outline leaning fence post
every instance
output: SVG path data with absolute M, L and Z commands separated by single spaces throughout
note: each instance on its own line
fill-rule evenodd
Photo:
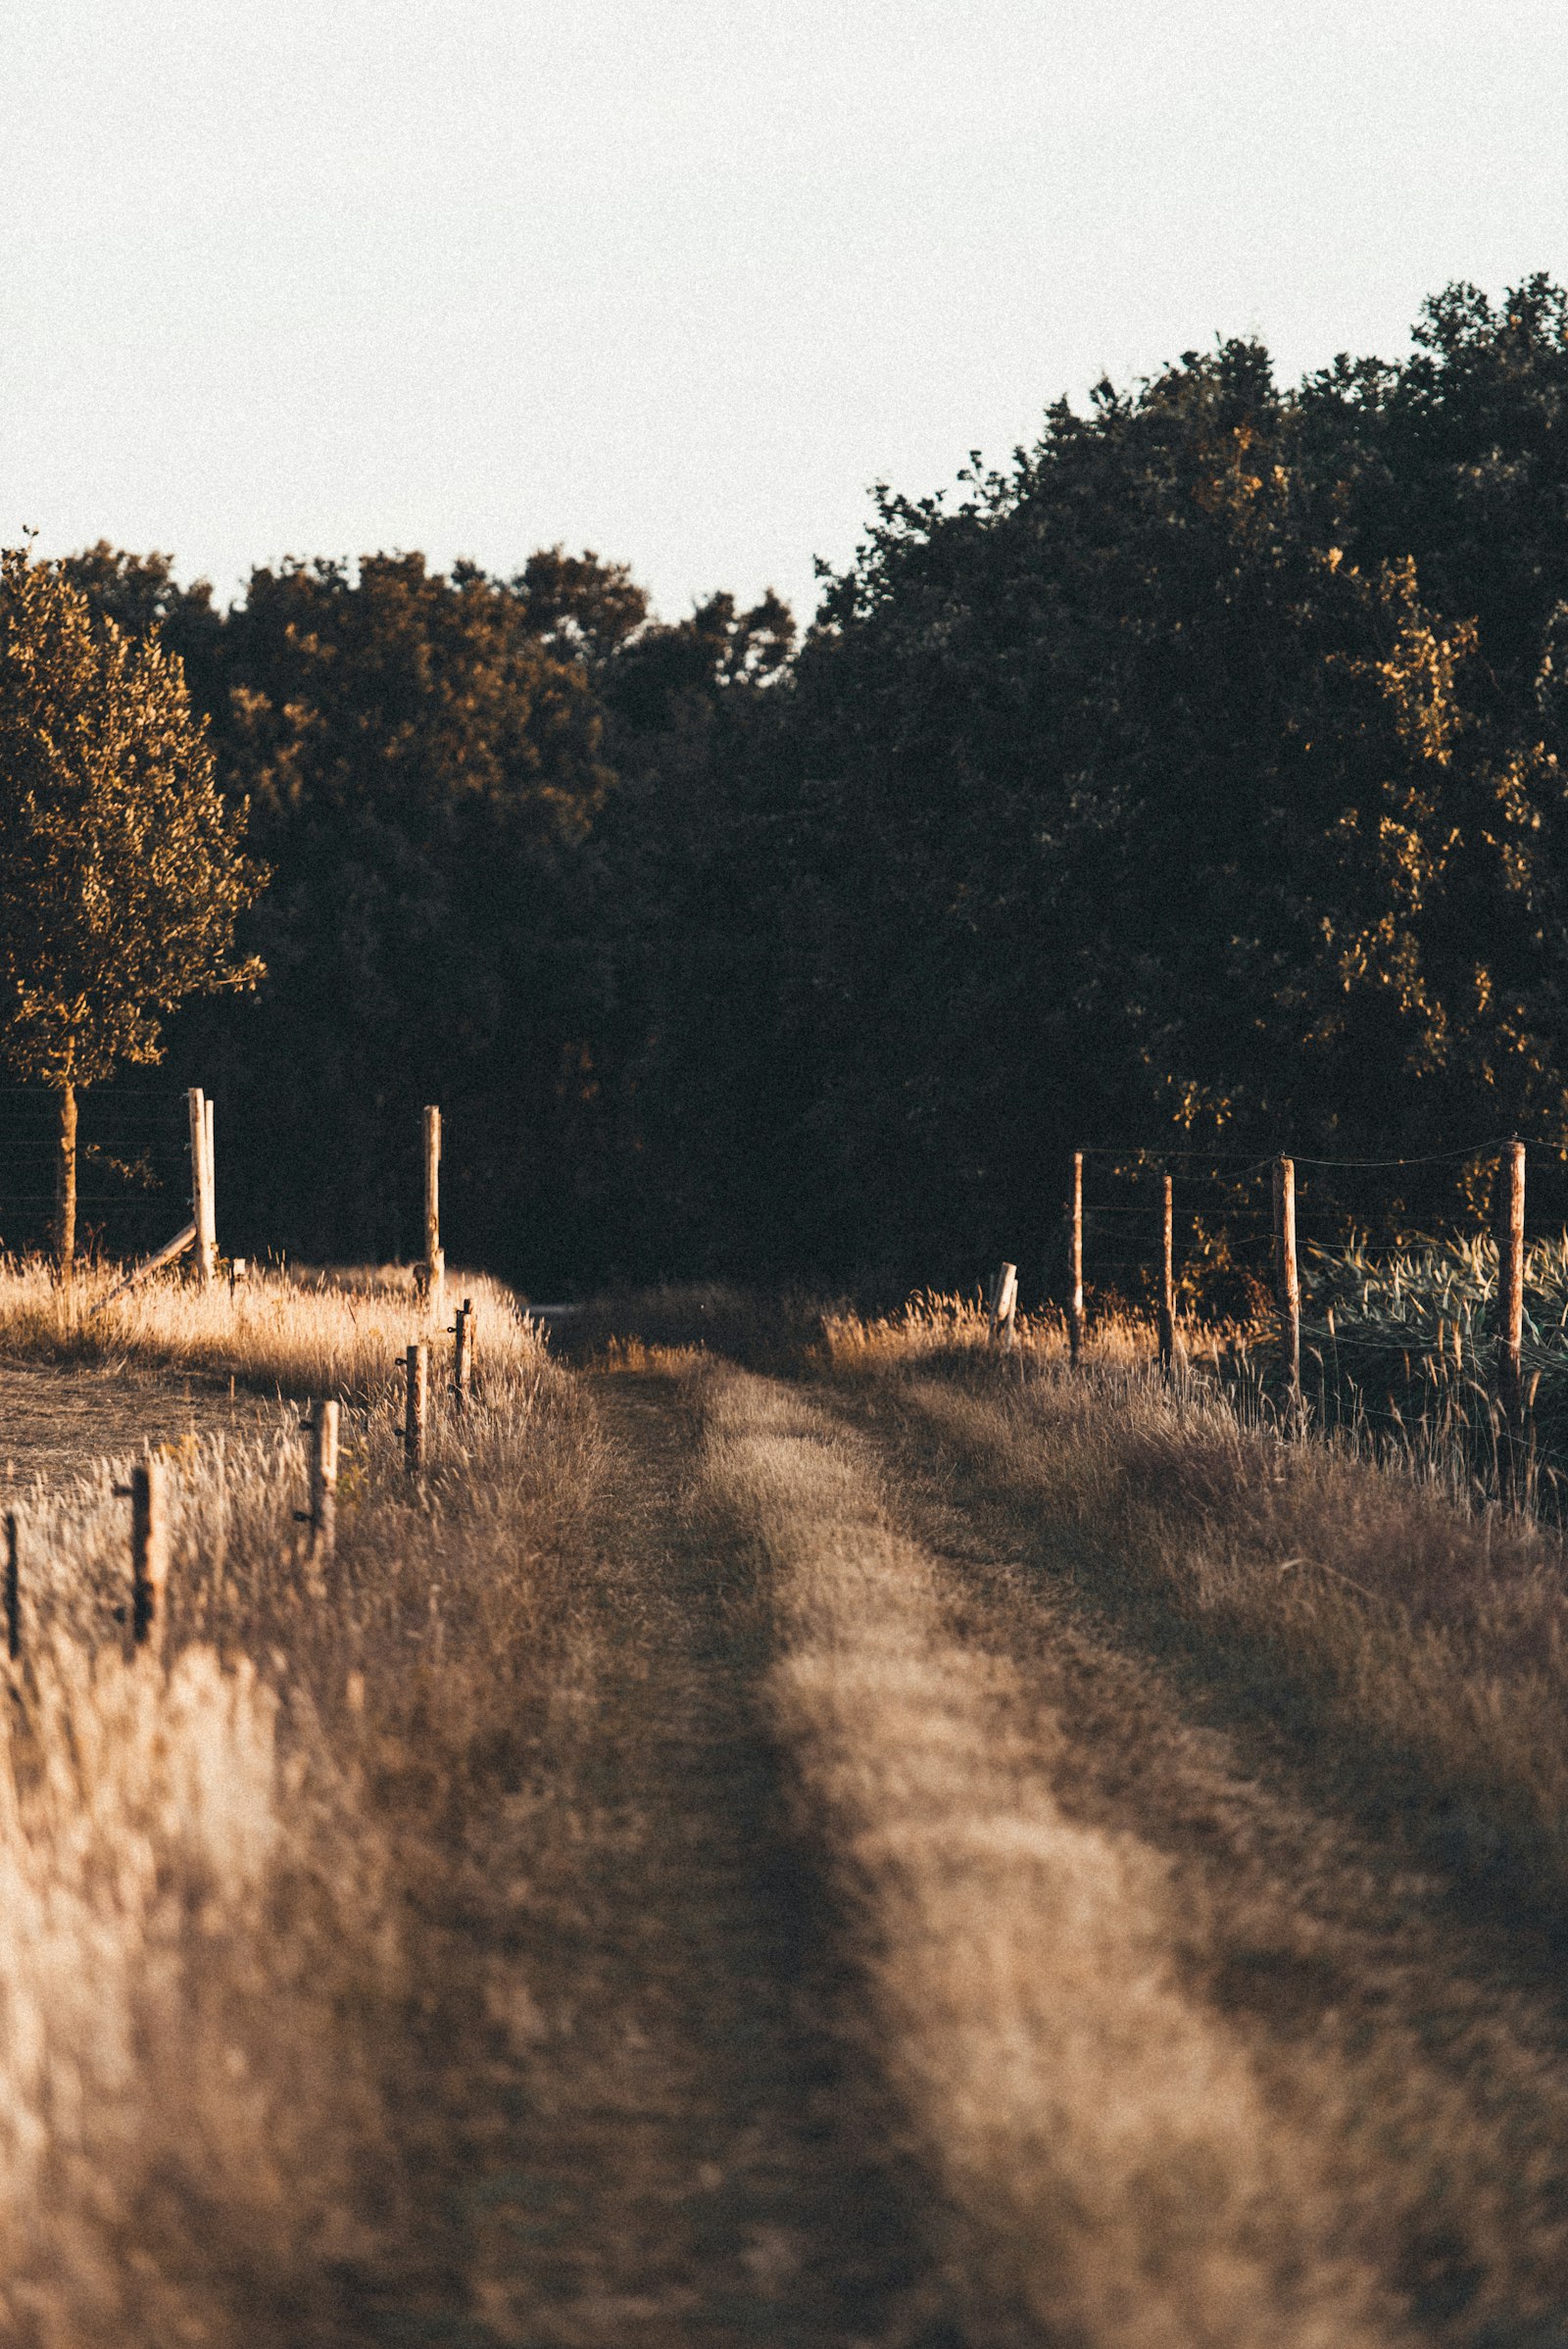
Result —
M 335 1399 L 318 1402 L 313 1419 L 301 1423 L 303 1432 L 311 1434 L 310 1507 L 301 1515 L 310 1528 L 308 1557 L 318 1569 L 331 1562 L 335 1549 L 335 1519 L 339 1439 L 339 1404 Z
M 1162 1252 L 1158 1309 L 1158 1346 L 1160 1371 L 1168 1378 L 1172 1373 L 1174 1358 L 1174 1250 L 1173 1187 L 1171 1175 L 1167 1172 L 1162 1176 Z
M 442 1313 L 444 1294 L 444 1257 L 440 1238 L 439 1203 L 439 1174 L 441 1154 L 441 1111 L 437 1105 L 426 1105 L 423 1112 L 424 1148 L 424 1255 L 423 1280 L 430 1310 L 437 1318 Z
M 1017 1289 L 1015 1265 L 1004 1261 L 994 1278 L 991 1288 L 988 1343 L 1001 1343 L 1009 1347 L 1013 1344 Z
M 422 1468 L 426 1415 L 428 1347 L 424 1341 L 409 1345 L 406 1354 L 406 1411 L 404 1434 L 406 1467 L 411 1474 L 418 1474 Z
M 1294 1160 L 1283 1155 L 1275 1160 L 1273 1186 L 1277 1288 L 1280 1322 L 1280 1345 L 1289 1418 L 1293 1427 L 1299 1425 L 1301 1410 L 1300 1364 L 1300 1299 L 1298 1255 Z
M 20 1546 L 18 1514 L 12 1509 L 5 1514 L 6 1556 L 4 1578 L 4 1593 L 8 1656 L 14 1664 L 21 1654 L 20 1587 Z
M 469 1394 L 471 1375 L 473 1306 L 471 1298 L 466 1297 L 456 1312 L 453 1332 L 455 1336 L 453 1389 L 454 1402 L 460 1410 L 466 1404 Z
M 1501 1433 L 1501 1481 L 1504 1499 L 1512 1506 L 1522 1501 L 1523 1394 L 1522 1365 L 1525 1208 L 1525 1146 L 1516 1140 L 1508 1148 L 1504 1162 L 1505 1178 L 1498 1233 L 1499 1277 L 1496 1380 L 1503 1425 Z
M 1071 1366 L 1076 1367 L 1080 1361 L 1084 1332 L 1083 1245 L 1083 1155 L 1081 1151 L 1073 1154 L 1072 1181 L 1068 1217 L 1069 1256 L 1069 1297 L 1068 1312 L 1069 1355 Z

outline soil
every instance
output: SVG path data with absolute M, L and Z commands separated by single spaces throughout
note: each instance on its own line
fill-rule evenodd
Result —
M 277 1404 L 249 1393 L 234 1395 L 228 1383 L 115 1365 L 64 1365 L 0 1363 L 0 1479 L 22 1489 L 38 1480 L 53 1488 L 106 1458 L 140 1452 L 145 1444 L 176 1443 L 193 1431 L 200 1435 L 262 1427 L 275 1419 Z

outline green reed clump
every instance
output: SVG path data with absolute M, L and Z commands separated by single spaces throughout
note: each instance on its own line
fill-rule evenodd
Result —
M 1490 1236 L 1425 1240 L 1386 1251 L 1359 1241 L 1338 1250 L 1310 1250 L 1303 1271 L 1303 1387 L 1321 1426 L 1354 1431 L 1376 1446 L 1385 1444 L 1461 1482 L 1495 1483 L 1501 1424 L 1495 1378 L 1499 1278 L 1497 1246 Z M 1535 1241 L 1526 1251 L 1522 1353 L 1523 1389 L 1529 1412 L 1530 1476 L 1537 1503 L 1557 1514 L 1568 1501 L 1568 1236 Z

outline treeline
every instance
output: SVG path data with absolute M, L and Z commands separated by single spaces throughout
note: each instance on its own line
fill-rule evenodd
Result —
M 274 875 L 244 938 L 270 970 L 255 998 L 206 1003 L 174 1024 L 171 1076 L 205 1083 L 221 1104 L 224 1242 L 331 1257 L 416 1250 L 417 1107 L 438 1099 L 448 1114 L 450 1250 L 544 1289 L 705 1271 L 868 1285 L 966 1277 L 1001 1248 L 1045 1267 L 1066 1149 L 1080 1145 L 1415 1158 L 1514 1129 L 1549 1147 L 1568 1134 L 1568 294 L 1535 278 L 1494 305 L 1465 286 L 1429 302 L 1404 361 L 1349 360 L 1283 388 L 1257 343 L 1231 340 L 1139 386 L 1050 410 L 1039 444 L 932 502 L 882 492 L 864 544 L 801 643 L 776 599 L 743 612 L 725 596 L 664 624 L 620 564 L 541 552 L 510 580 L 403 556 L 258 570 L 232 611 L 173 582 L 168 562 L 94 549 L 69 567 L 120 620 L 163 627 L 210 718 L 225 789 L 251 800 L 250 845 Z M 1420 1218 L 1454 1205 L 1452 1169 L 1379 1175 L 1378 1201 Z

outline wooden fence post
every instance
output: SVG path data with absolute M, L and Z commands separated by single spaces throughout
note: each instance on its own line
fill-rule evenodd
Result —
M 318 1569 L 330 1563 L 335 1552 L 336 1497 L 339 1441 L 339 1403 L 325 1398 L 316 1404 L 315 1417 L 302 1423 L 302 1431 L 312 1435 L 309 1510 L 296 1515 L 310 1526 L 308 1556 L 313 1566 Z
M 1280 1342 L 1288 1413 L 1293 1428 L 1299 1426 L 1301 1411 L 1300 1364 L 1300 1299 L 1298 1255 L 1294 1160 L 1283 1155 L 1275 1161 L 1273 1183 L 1277 1292 L 1280 1321 Z
M 1004 1261 L 994 1278 L 991 1290 L 988 1343 L 1001 1343 L 1009 1347 L 1013 1345 L 1017 1289 L 1015 1265 Z
M 1076 1368 L 1080 1361 L 1084 1333 L 1083 1246 L 1083 1152 L 1075 1152 L 1072 1163 L 1072 1184 L 1069 1207 L 1069 1291 L 1068 1321 L 1070 1365 Z
M 218 1254 L 216 1212 L 215 1104 L 211 1096 L 204 1098 L 204 1133 L 208 1225 L 206 1236 L 206 1249 L 209 1261 L 209 1278 L 216 1278 Z
M 6 1512 L 5 1523 L 6 1550 L 4 1591 L 8 1656 L 14 1664 L 21 1654 L 20 1585 L 20 1549 L 18 1517 L 15 1510 Z
M 471 1377 L 473 1306 L 471 1298 L 466 1297 L 457 1309 L 453 1329 L 455 1338 L 454 1356 L 453 1395 L 457 1408 L 464 1408 L 468 1400 Z
M 439 1174 L 441 1154 L 441 1110 L 436 1104 L 424 1107 L 424 1284 L 430 1310 L 437 1318 L 442 1313 L 444 1298 L 444 1253 L 441 1247 L 439 1212 Z
M 1171 1175 L 1167 1172 L 1162 1176 L 1162 1254 L 1158 1311 L 1158 1346 L 1160 1369 L 1167 1378 L 1172 1374 L 1174 1359 L 1174 1250 L 1173 1187 Z
M 424 1341 L 409 1345 L 406 1354 L 406 1414 L 404 1430 L 406 1467 L 411 1474 L 420 1474 L 423 1463 L 428 1377 L 428 1347 Z
M 199 1282 L 203 1288 L 210 1286 L 216 1275 L 217 1261 L 216 1223 L 213 1181 L 213 1125 L 210 1108 L 199 1087 L 188 1090 L 192 1185 L 192 1220 L 195 1236 L 195 1258 Z
M 133 1466 L 128 1490 L 132 1507 L 132 1645 L 162 1647 L 165 1629 L 168 1557 L 168 1538 L 164 1463 L 155 1456 Z
M 1509 1506 L 1518 1506 L 1523 1498 L 1523 1404 L 1522 1350 L 1525 1213 L 1525 1146 L 1516 1140 L 1508 1148 L 1504 1162 L 1504 1181 L 1498 1228 L 1498 1310 L 1496 1380 L 1502 1421 L 1500 1458 L 1502 1496 Z

